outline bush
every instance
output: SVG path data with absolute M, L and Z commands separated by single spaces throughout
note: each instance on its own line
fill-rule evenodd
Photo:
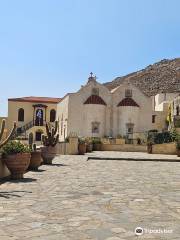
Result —
M 101 139 L 99 138 L 94 138 L 96 137 L 92 138 L 92 143 L 95 144 L 101 144 Z
M 85 138 L 85 142 L 88 144 L 92 144 L 92 139 L 90 137 L 86 137 L 88 138 Z
M 18 141 L 11 141 L 9 142 L 4 146 L 2 150 L 3 156 L 4 156 L 20 153 L 30 153 L 31 151 L 28 145 L 25 145 Z
M 120 134 L 118 134 L 117 137 L 117 139 L 122 139 L 124 137 Z
M 85 144 L 86 142 L 85 138 L 79 138 L 78 140 L 79 144 Z
M 175 141 L 174 136 L 173 138 L 172 133 L 168 132 L 164 132 L 162 133 L 157 133 L 154 137 L 154 143 L 157 144 L 169 143 Z

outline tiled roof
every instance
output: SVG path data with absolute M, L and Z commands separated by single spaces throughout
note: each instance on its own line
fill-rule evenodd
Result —
M 130 106 L 139 107 L 139 105 L 131 98 L 125 98 L 117 105 L 118 107 L 123 106 Z
M 91 95 L 84 103 L 85 104 L 94 104 L 107 105 L 103 99 L 99 96 L 95 95 Z
M 34 97 L 33 96 L 29 97 L 15 98 L 13 98 L 8 99 L 8 101 L 13 101 L 22 102 L 26 102 L 41 103 L 59 103 L 61 100 L 61 98 L 44 97 Z

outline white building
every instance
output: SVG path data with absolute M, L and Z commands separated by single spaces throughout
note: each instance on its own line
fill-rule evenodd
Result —
M 180 128 L 180 94 L 178 94 L 174 99 L 172 103 L 172 127 L 179 128 Z
M 103 85 L 97 82 L 95 77 L 91 74 L 86 85 L 81 87 L 79 91 L 75 93 L 68 94 L 57 104 L 57 114 L 59 121 L 59 126 L 60 140 L 63 141 L 70 133 L 75 133 L 79 136 L 86 137 L 101 137 L 108 136 L 115 137 L 118 135 L 124 136 L 125 135 L 133 138 L 133 134 L 138 133 L 142 133 L 152 129 L 152 99 L 147 96 L 136 87 L 130 83 L 127 82 L 122 84 L 118 87 L 110 91 Z
M 166 130 L 168 129 L 168 125 L 167 120 L 169 112 L 169 108 L 174 99 L 178 96 L 178 92 L 173 92 L 175 93 L 160 93 L 153 97 L 152 98 L 153 108 L 153 112 L 152 119 L 153 127 L 151 128 L 161 131 L 166 129 Z

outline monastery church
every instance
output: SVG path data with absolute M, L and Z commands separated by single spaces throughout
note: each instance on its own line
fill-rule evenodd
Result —
M 19 136 L 22 137 L 28 138 L 29 134 L 33 135 L 34 141 L 41 141 L 41 136 L 45 131 L 45 123 L 49 121 L 52 125 L 56 119 L 59 121 L 59 129 L 60 141 L 64 141 L 69 135 L 75 134 L 80 137 L 109 137 L 126 136 L 127 139 L 137 138 L 138 134 L 146 132 L 152 128 L 152 99 L 146 95 L 131 83 L 125 82 L 111 91 L 102 84 L 98 83 L 92 73 L 91 74 L 85 86 L 82 86 L 78 92 L 68 94 L 63 98 L 28 97 L 20 98 L 14 98 L 8 99 L 8 129 L 11 128 L 13 121 L 17 122 Z
M 81 87 L 81 88 L 78 92 L 66 95 L 57 106 L 57 114 L 59 119 L 60 139 L 62 141 L 65 137 L 74 132 L 79 136 L 98 137 L 105 137 L 103 136 L 116 137 L 119 135 L 129 137 L 135 133 L 142 133 L 151 129 L 152 129 L 152 102 L 151 98 L 145 95 L 137 88 L 130 83 L 126 82 L 111 91 L 110 91 L 103 85 L 97 82 L 95 77 L 91 74 L 86 85 Z

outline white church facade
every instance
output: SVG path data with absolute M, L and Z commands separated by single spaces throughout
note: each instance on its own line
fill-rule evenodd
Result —
M 131 83 L 126 82 L 111 91 L 102 84 L 98 83 L 95 76 L 94 78 L 91 74 L 86 85 L 81 87 L 79 91 L 75 93 L 68 94 L 57 104 L 57 117 L 59 121 L 59 127 L 60 141 L 64 141 L 66 137 L 73 133 L 82 137 L 103 137 L 107 136 L 111 137 L 124 136 L 133 138 L 133 134 L 146 132 L 152 128 L 152 99 L 146 95 Z

